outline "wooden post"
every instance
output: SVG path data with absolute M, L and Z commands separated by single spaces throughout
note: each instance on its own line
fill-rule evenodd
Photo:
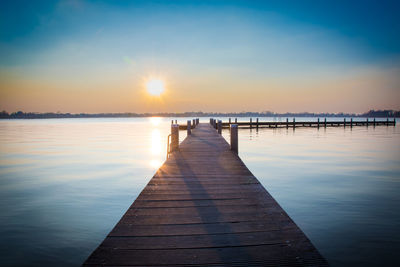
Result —
M 350 125 L 352 129 L 353 126 L 353 118 L 351 118 Z
M 250 118 L 250 128 L 252 128 L 252 118 Z
M 197 118 L 197 126 L 199 123 L 199 118 Z
M 177 120 L 175 120 L 175 124 L 177 124 Z
M 259 126 L 259 118 L 256 118 L 256 127 L 258 130 Z
M 172 153 L 173 152 L 179 150 L 179 126 L 178 124 L 174 124 L 172 125 L 171 126 L 171 145 L 170 149 Z
M 218 120 L 218 134 L 222 134 L 222 120 Z
M 290 127 L 289 126 L 288 118 L 286 118 L 286 128 Z
M 173 120 L 171 120 L 171 126 L 173 124 Z
M 210 123 L 212 126 L 212 118 L 210 118 Z
M 293 118 L 293 129 L 295 129 L 295 118 Z
M 187 135 L 191 135 L 191 120 L 187 120 Z
M 231 124 L 231 118 L 229 118 L 229 124 Z
M 346 118 L 344 118 L 344 129 L 346 126 Z
M 327 121 L 325 116 L 324 121 L 324 126 L 326 129 L 327 125 Z
M 217 129 L 217 122 L 215 118 L 213 124 L 214 122 L 214 128 Z
M 230 127 L 230 138 L 231 150 L 238 154 L 238 125 L 236 124 L 231 124 Z
M 376 125 L 376 118 L 374 118 L 373 122 L 374 128 Z
M 193 119 L 193 128 L 197 127 L 196 126 L 196 121 L 197 120 Z
M 366 121 L 366 125 L 368 128 L 369 124 L 368 126 L 369 122 L 369 119 L 367 117 Z
M 235 118 L 235 123 L 237 123 L 237 118 Z
M 318 130 L 320 127 L 320 118 L 318 118 L 317 125 Z
M 388 127 L 389 123 L 389 118 L 387 118 L 386 124 Z

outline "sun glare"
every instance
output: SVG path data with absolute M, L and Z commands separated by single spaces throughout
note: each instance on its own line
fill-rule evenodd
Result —
M 165 90 L 164 83 L 162 80 L 156 79 L 150 79 L 146 84 L 147 90 L 150 95 L 155 96 L 160 96 L 164 91 Z
M 161 118 L 159 117 L 152 117 L 151 116 L 150 121 L 153 126 L 158 126 L 160 124 L 161 120 Z

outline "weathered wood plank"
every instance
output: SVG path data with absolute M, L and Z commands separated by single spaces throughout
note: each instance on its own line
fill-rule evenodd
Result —
M 262 205 L 261 201 L 257 199 L 242 199 L 235 199 L 213 200 L 199 200 L 177 201 L 147 201 L 135 200 L 135 207 L 149 208 L 156 207 L 164 208 L 173 207 L 192 207 L 215 206 L 225 206 L 248 205 Z M 272 202 L 273 200 L 265 200 L 262 202 L 267 203 Z
M 299 240 L 306 241 L 303 234 L 296 228 L 284 231 L 272 231 L 237 233 L 216 234 L 198 235 L 151 236 L 141 236 L 137 237 L 129 236 L 109 236 L 102 244 L 103 249 L 107 247 L 114 249 L 144 249 L 148 250 L 153 249 L 179 249 L 200 248 L 233 247 L 243 246 L 266 245 L 280 244 L 285 245 L 292 243 Z
M 307 242 L 302 246 L 308 249 L 300 253 L 289 244 L 285 245 L 278 244 L 274 245 L 245 246 L 239 247 L 212 248 L 200 249 L 172 249 L 150 250 L 140 250 L 114 249 L 99 247 L 86 262 L 87 265 L 97 265 L 110 266 L 121 265 L 140 266 L 165 265 L 165 264 L 174 265 L 190 265 L 195 264 L 199 265 L 222 264 L 229 266 L 234 263 L 244 266 L 300 266 L 304 265 L 313 266 L 324 265 L 325 261 L 321 258 L 314 255 L 312 249 Z
M 287 220 L 278 225 L 270 220 L 266 221 L 258 220 L 260 221 L 252 221 L 228 223 L 212 223 L 206 225 L 202 223 L 197 224 L 163 225 L 141 225 L 125 224 L 121 222 L 110 232 L 109 236 L 168 236 L 172 235 L 176 236 L 181 235 L 202 235 L 217 234 L 240 233 L 275 231 L 295 229 L 299 229 Z

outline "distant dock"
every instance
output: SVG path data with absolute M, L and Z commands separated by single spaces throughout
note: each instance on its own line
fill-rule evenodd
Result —
M 304 121 L 292 119 L 287 118 L 283 121 L 263 121 L 259 118 L 251 119 L 246 122 L 236 120 L 238 119 L 227 118 L 225 122 L 221 120 L 222 128 L 229 128 L 233 124 L 237 124 L 241 128 L 287 128 L 310 127 L 320 128 L 333 127 L 340 127 L 369 126 L 395 126 L 396 122 L 395 118 L 388 118 L 384 119 L 380 118 L 367 118 L 363 120 L 350 118 L 344 118 L 341 120 L 338 119 L 334 120 L 328 120 L 325 118 L 316 118 L 312 121 Z M 187 125 L 183 125 L 179 124 L 179 129 L 184 130 L 187 128 Z M 210 121 L 211 124 L 213 124 L 215 128 L 218 123 L 218 120 L 212 119 L 211 120 L 215 120 L 214 124 Z
M 326 266 L 327 263 L 307 237 L 253 175 L 238 156 L 233 139 L 230 146 L 220 134 L 220 126 L 217 132 L 211 124 L 195 122 L 188 127 L 188 137 L 180 144 L 176 143 L 179 125 L 171 125 L 172 139 L 169 156 L 121 219 L 104 240 L 85 262 L 83 266 L 282 266 Z

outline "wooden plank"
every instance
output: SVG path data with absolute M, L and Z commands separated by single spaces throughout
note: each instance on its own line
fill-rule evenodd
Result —
M 129 209 L 126 213 L 126 215 L 133 215 L 137 216 L 144 215 L 161 215 L 168 216 L 182 214 L 200 214 L 203 216 L 210 214 L 216 214 L 218 215 L 228 213 L 248 212 L 255 213 L 264 213 L 269 211 L 274 205 L 247 205 L 225 206 L 220 206 L 210 205 L 212 206 L 194 207 L 184 207 L 162 208 L 140 208 L 135 206 Z
M 162 165 L 122 218 L 102 243 L 87 260 L 83 265 L 119 266 L 174 266 L 178 265 L 193 266 L 250 266 L 282 265 L 299 266 L 308 265 L 323 266 L 327 263 L 303 233 L 252 174 L 236 154 L 231 151 L 229 145 L 209 124 L 199 124 L 181 144 L 179 150 L 171 154 L 169 159 Z
M 297 228 L 288 222 L 277 225 L 275 222 L 263 220 L 251 221 L 228 223 L 211 223 L 206 225 L 202 223 L 194 224 L 183 224 L 177 225 L 169 224 L 161 225 L 163 224 L 153 225 L 141 225 L 125 224 L 122 222 L 118 223 L 116 227 L 112 230 L 108 236 L 162 236 L 195 235 L 225 234 L 232 233 L 260 232 L 269 231 L 278 231 L 284 229 L 290 230 L 291 229 Z
M 215 206 L 225 206 L 248 205 L 262 205 L 258 199 L 240 199 L 235 199 L 213 200 L 200 200 L 178 201 L 147 201 L 135 200 L 135 207 L 140 207 L 144 208 L 149 207 L 160 207 L 164 208 L 173 207 L 192 207 Z M 268 203 L 267 199 L 264 201 Z
M 251 199 L 259 196 L 262 197 L 264 192 L 258 192 L 254 191 L 252 192 L 246 192 L 224 193 L 206 193 L 208 192 L 200 193 L 196 193 L 182 192 L 171 194 L 159 194 L 155 193 L 149 194 L 141 193 L 137 199 L 142 200 L 204 200 L 206 199 L 211 200 L 234 199 Z
M 139 249 L 143 250 L 160 249 L 181 249 L 206 248 L 235 247 L 244 246 L 267 245 L 279 244 L 286 245 L 299 240 L 306 241 L 302 233 L 298 229 L 294 228 L 286 231 L 268 231 L 256 232 L 234 233 L 218 234 L 196 235 L 152 236 L 143 236 L 139 237 L 125 236 L 109 236 L 102 244 L 102 248 L 121 249 Z
M 281 244 L 273 245 L 267 245 L 234 247 L 199 249 L 172 249 L 150 250 L 140 250 L 114 249 L 99 247 L 86 262 L 85 265 L 100 265 L 104 266 L 127 265 L 134 266 L 175 265 L 182 265 L 189 266 L 195 264 L 199 265 L 220 264 L 228 265 L 237 264 L 244 266 L 314 266 L 325 265 L 325 261 L 321 258 L 313 255 L 311 247 L 307 243 L 302 246 L 308 248 L 301 253 L 297 252 L 290 244 L 282 246 Z
M 234 222 L 264 220 L 273 219 L 276 221 L 280 219 L 278 216 L 284 216 L 278 211 L 275 212 L 265 212 L 260 214 L 252 212 L 243 212 L 227 213 L 221 214 L 217 212 L 213 213 L 197 214 L 195 215 L 191 214 L 187 214 L 159 215 L 133 215 L 125 214 L 120 222 L 127 224 L 152 225 L 161 224 L 179 224 L 202 223 L 206 224 L 211 223 Z

